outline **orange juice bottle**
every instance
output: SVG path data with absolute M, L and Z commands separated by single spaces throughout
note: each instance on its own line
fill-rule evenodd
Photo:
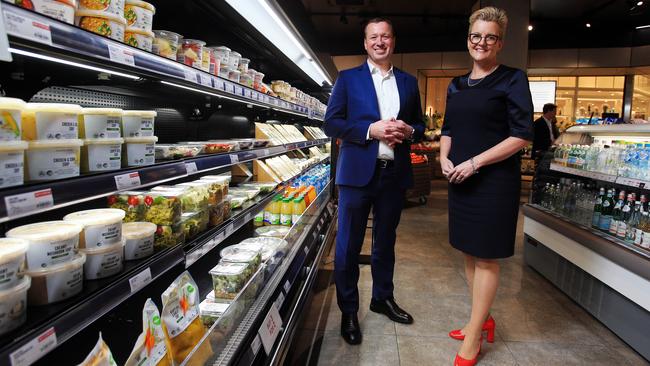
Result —
M 270 204 L 268 204 L 265 210 L 264 219 L 264 226 L 275 225 L 280 225 L 280 218 L 281 210 L 280 203 L 282 196 L 280 195 L 276 195 Z
M 298 221 L 300 217 L 304 212 L 306 208 L 304 197 L 301 196 L 293 200 L 293 204 L 292 221 L 294 224 Z
M 299 197 L 303 198 L 305 202 L 305 206 L 308 207 L 310 205 L 311 201 L 310 202 L 309 197 L 306 191 L 303 191 Z
M 291 226 L 292 224 L 292 215 L 293 211 L 292 202 L 292 198 L 287 197 L 282 200 L 281 207 L 280 224 L 286 226 Z
M 310 203 L 314 201 L 315 200 L 317 195 L 316 194 L 316 190 L 314 186 L 309 186 L 308 190 L 308 194 Z

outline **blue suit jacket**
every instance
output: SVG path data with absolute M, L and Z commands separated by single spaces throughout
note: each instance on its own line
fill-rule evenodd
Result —
M 378 152 L 379 141 L 366 139 L 367 134 L 370 124 L 380 120 L 380 112 L 376 93 L 368 64 L 365 62 L 360 66 L 340 72 L 332 92 L 325 116 L 324 130 L 327 135 L 342 140 L 339 157 L 337 163 L 336 184 L 358 187 L 366 186 L 371 180 L 374 174 Z M 416 78 L 396 68 L 393 68 L 400 99 L 400 111 L 396 119 L 400 119 L 414 127 L 415 131 L 413 140 L 420 140 L 424 132 L 424 125 L 420 102 L 420 97 Z M 394 148 L 395 162 L 395 168 L 398 174 L 404 177 L 401 181 L 401 187 L 405 189 L 412 186 L 413 180 L 410 157 L 410 144 L 407 140 Z

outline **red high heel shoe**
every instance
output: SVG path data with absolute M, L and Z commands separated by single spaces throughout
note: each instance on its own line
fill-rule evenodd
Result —
M 487 343 L 494 343 L 496 323 L 490 315 L 483 325 L 482 330 L 483 331 L 487 332 Z M 461 333 L 461 329 L 457 329 L 449 332 L 449 336 L 454 339 L 464 341 L 465 335 Z
M 457 353 L 454 362 L 453 366 L 472 366 L 476 365 L 479 356 L 481 351 L 482 338 L 481 337 L 479 345 L 479 349 L 476 355 L 473 359 L 465 359 L 462 357 Z

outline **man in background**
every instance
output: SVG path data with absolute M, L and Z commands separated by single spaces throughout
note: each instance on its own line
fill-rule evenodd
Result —
M 543 113 L 541 117 L 534 121 L 534 138 L 532 150 L 533 158 L 537 160 L 541 159 L 544 155 L 554 143 L 559 136 L 559 131 L 556 125 L 556 121 L 557 105 L 550 103 L 548 103 L 543 106 Z

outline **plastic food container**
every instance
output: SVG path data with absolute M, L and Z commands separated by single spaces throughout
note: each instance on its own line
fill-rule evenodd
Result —
M 208 72 L 213 75 L 218 76 L 220 68 L 220 58 L 218 53 L 215 47 L 204 47 L 204 51 L 208 53 L 209 59 Z
M 256 237 L 246 239 L 238 244 L 240 246 L 243 248 L 258 246 L 262 246 L 262 260 L 265 261 L 272 256 L 279 255 L 284 256 L 288 247 L 288 242 L 283 239 L 272 237 Z
M 25 181 L 48 181 L 79 176 L 80 168 L 79 164 L 80 152 L 80 148 L 83 144 L 82 140 L 74 139 L 76 140 L 61 140 L 29 141 L 27 150 L 25 154 Z
M 202 49 L 201 65 L 201 69 L 206 72 L 210 72 L 211 63 L 214 64 L 214 56 L 208 48 L 204 46 Z
M 75 13 L 75 25 L 86 30 L 109 38 L 120 42 L 124 41 L 125 30 L 126 26 L 126 21 L 123 17 L 123 6 L 117 14 L 105 11 L 80 10 Z M 102 2 L 104 1 L 98 0 L 96 2 Z
M 29 1 L 8 1 L 11 3 L 37 12 L 62 21 L 70 24 L 74 24 L 74 15 L 77 5 L 75 0 L 33 0 Z
M 84 144 L 81 148 L 81 163 L 82 161 L 81 172 L 85 173 L 92 172 L 110 171 L 120 169 L 121 165 L 122 145 L 124 141 L 122 138 L 117 138 L 113 139 L 88 139 L 84 140 Z
M 155 135 L 148 137 L 131 137 L 125 138 L 125 142 L 123 146 L 122 155 L 122 165 L 126 167 L 143 166 L 155 164 L 155 144 L 158 139 Z
M 253 80 L 250 76 L 250 75 L 242 73 L 240 77 L 240 81 L 239 81 L 241 84 L 250 88 L 253 88 Z
M 229 65 L 229 58 L 231 51 L 231 49 L 227 47 L 223 46 L 219 46 L 217 47 L 213 47 L 215 54 L 215 56 L 219 58 L 220 62 L 220 68 L 228 67 Z
M 221 185 L 221 189 L 222 199 L 217 198 L 218 201 L 224 200 L 223 199 L 228 194 L 229 190 L 229 184 L 231 180 L 231 176 L 227 175 L 208 175 L 200 178 L 200 180 L 205 181 L 212 181 L 216 182 Z
M 136 0 L 126 0 L 124 8 L 124 16 L 127 22 L 127 27 L 139 29 L 149 33 L 152 31 L 153 19 L 155 12 L 155 7 L 151 4 L 147 2 Z
M 215 301 L 220 302 L 228 302 L 234 299 L 243 288 L 248 280 L 249 279 L 245 273 L 249 265 L 245 263 L 220 263 L 209 272 L 212 278 Z
M 203 146 L 199 145 L 181 144 L 157 144 L 155 147 L 155 156 L 156 160 L 168 160 L 185 158 L 197 156 L 203 150 Z
M 225 312 L 228 308 L 229 304 L 225 303 L 216 303 L 210 300 L 206 299 L 199 304 L 200 316 L 203 323 L 206 328 L 210 328 Z
M 79 0 L 78 7 L 79 11 L 85 10 L 97 12 L 101 12 L 109 14 L 116 15 L 122 17 L 124 13 L 125 4 L 125 0 Z
M 243 139 L 237 139 L 241 148 L 243 149 L 252 148 L 261 148 L 267 146 L 270 141 L 270 140 L 265 139 L 245 138 Z M 246 147 L 241 147 L 243 145 Z
M 214 205 L 209 206 L 209 221 L 208 225 L 211 227 L 217 226 L 224 222 L 226 218 L 225 214 L 225 210 L 226 202 L 221 202 Z
M 230 67 L 227 65 L 222 65 L 220 68 L 218 76 L 225 79 L 228 79 L 230 70 Z
M 124 256 L 126 261 L 141 259 L 152 255 L 154 251 L 154 237 L 157 229 L 157 225 L 147 222 L 131 222 L 123 224 L 122 231 L 122 236 L 124 243 Z
M 122 110 L 115 108 L 82 108 L 82 110 L 78 117 L 79 137 L 83 139 L 114 139 L 122 137 L 120 128 L 122 115 Z
M 0 290 L 0 335 L 2 335 L 21 326 L 26 321 L 27 299 L 27 293 L 31 285 L 31 278 L 28 276 L 24 276 L 15 286 L 4 290 Z
M 245 58 L 241 58 L 238 65 L 238 69 L 241 73 L 242 71 L 242 75 L 247 73 L 248 71 L 248 67 L 250 63 L 250 59 Z
M 154 120 L 157 115 L 157 111 L 143 110 L 131 110 L 127 111 L 123 111 L 122 120 L 122 136 L 126 138 L 129 137 L 150 137 L 154 136 Z
M 121 272 L 123 270 L 124 254 L 124 247 L 120 241 L 120 244 L 101 248 L 80 250 L 80 251 L 86 255 L 86 261 L 84 265 L 84 271 L 85 279 L 92 280 L 109 277 Z
M 152 191 L 147 193 L 144 200 L 145 206 L 144 221 L 151 222 L 158 225 L 165 226 L 171 226 L 176 223 L 180 222 L 182 209 L 181 200 L 181 194 L 176 191 Z
M 182 61 L 180 58 L 178 61 L 190 66 L 201 69 L 202 65 L 203 48 L 206 43 L 202 41 L 198 40 L 190 39 L 183 39 L 181 49 Z
M 28 143 L 24 141 L 2 141 L 0 144 L 0 188 L 23 185 L 24 181 L 24 159 L 25 151 L 28 147 Z
M 183 37 L 179 34 L 173 32 L 162 30 L 154 30 L 153 32 L 155 37 L 153 43 L 152 48 L 152 52 L 163 57 L 173 60 L 176 60 L 178 51 L 182 42 Z
M 125 31 L 124 38 L 124 43 L 137 48 L 144 50 L 148 52 L 152 52 L 153 46 L 153 41 L 155 36 L 153 32 L 140 29 L 141 28 L 133 28 L 127 27 Z
M 206 209 L 211 202 L 214 202 L 214 197 L 211 196 L 210 187 L 210 183 L 203 181 L 194 181 L 192 182 L 181 183 L 174 186 L 175 187 L 179 187 L 183 189 L 188 189 L 192 199 L 198 202 L 198 208 L 203 211 Z
M 246 201 L 249 200 L 246 198 L 248 197 L 231 195 L 230 194 L 226 196 L 226 197 L 230 203 L 230 207 L 231 211 L 235 209 L 241 208 Z
M 25 260 L 25 255 L 29 247 L 29 242 L 23 239 L 13 238 L 0 238 L 0 291 L 15 286 L 19 280 L 19 273 L 23 268 Z
M 250 265 L 250 275 L 252 275 L 257 269 L 261 263 L 261 248 L 255 248 L 254 250 L 246 249 L 240 246 L 234 245 L 225 248 L 221 250 L 220 254 L 222 262 L 237 263 L 246 263 Z
M 161 192 L 165 194 L 172 195 L 180 201 L 182 206 L 182 213 L 188 212 L 203 211 L 207 210 L 207 196 L 202 192 L 198 192 L 190 187 L 184 187 L 165 185 L 157 186 L 152 189 L 152 193 L 157 192 Z
M 74 249 L 78 246 L 79 240 L 79 234 L 83 229 L 83 227 L 74 223 L 63 221 L 48 221 L 20 226 L 10 230 L 5 234 L 9 238 L 16 238 L 23 239 L 29 242 L 29 246 L 26 255 L 26 265 L 29 270 L 34 270 L 49 267 L 61 263 L 70 261 L 74 255 Z
M 239 52 L 231 51 L 229 56 L 229 60 L 228 65 L 230 69 L 230 71 L 237 70 L 238 70 L 240 59 L 241 61 L 242 56 Z
M 240 150 L 244 150 L 252 148 L 254 139 L 235 139 L 232 141 L 236 141 L 238 144 Z
M 185 239 L 183 228 L 180 222 L 170 225 L 158 225 L 156 231 L 154 238 L 154 248 L 165 248 L 175 246 L 175 245 L 184 243 Z
M 14 141 L 21 140 L 22 112 L 26 107 L 27 103 L 20 99 L 14 98 L 8 98 L 0 97 L 0 141 Z
M 125 191 L 109 196 L 107 200 L 109 208 L 124 210 L 125 216 L 123 220 L 124 223 L 131 222 L 142 221 L 144 218 L 145 200 L 152 200 L 151 196 L 146 196 L 146 192 L 130 191 Z
M 237 196 L 244 196 L 247 200 L 251 200 L 255 198 L 260 192 L 260 188 L 256 186 L 255 187 L 251 186 L 247 187 L 233 187 L 229 189 L 230 193 L 231 194 Z
M 220 182 L 216 181 L 199 179 L 189 183 L 195 184 L 199 184 L 206 188 L 208 196 L 208 205 L 211 206 L 221 202 L 222 197 L 223 193 L 222 185 Z
M 82 109 L 79 105 L 54 103 L 28 103 L 22 113 L 22 134 L 23 140 L 56 140 L 77 139 L 79 135 L 78 126 L 78 116 L 82 113 Z
M 247 183 L 242 183 L 239 187 L 245 188 L 249 188 L 254 190 L 258 190 L 261 193 L 270 193 L 277 185 L 277 183 L 257 182 L 251 182 Z
M 262 89 L 263 83 L 263 78 L 266 75 L 260 72 L 256 72 L 254 78 L 254 88 L 259 91 L 260 90 Z
M 198 211 L 196 212 L 189 212 L 183 213 L 181 220 L 181 224 L 186 240 L 188 240 L 203 232 L 207 229 L 209 218 L 207 211 Z
M 204 153 L 207 154 L 223 153 L 228 152 L 235 150 L 237 144 L 227 141 L 210 141 L 204 143 Z
M 233 69 L 235 70 L 231 69 L 230 70 L 228 74 L 228 79 L 235 82 L 239 83 L 240 81 L 241 73 L 239 70 Z
M 28 292 L 28 303 L 31 305 L 44 305 L 53 303 L 67 299 L 80 293 L 83 288 L 83 270 L 86 257 L 85 253 L 79 253 L 73 257 L 71 261 L 63 263 L 47 268 L 32 270 L 26 272 L 32 279 L 31 287 Z
M 231 215 L 232 209 L 231 204 L 231 200 L 232 200 L 231 196 L 224 196 L 223 202 L 224 204 L 224 220 L 228 219 Z
M 83 226 L 84 229 L 80 236 L 79 243 L 79 248 L 84 249 L 96 249 L 101 247 L 114 246 L 121 244 L 122 238 L 122 221 L 125 216 L 125 212 L 119 209 L 108 208 L 104 209 L 94 209 L 75 212 L 64 216 L 63 220 Z
M 272 225 L 260 227 L 255 229 L 254 233 L 255 237 L 268 237 L 283 238 L 289 233 L 290 229 L 289 227 L 278 225 Z

